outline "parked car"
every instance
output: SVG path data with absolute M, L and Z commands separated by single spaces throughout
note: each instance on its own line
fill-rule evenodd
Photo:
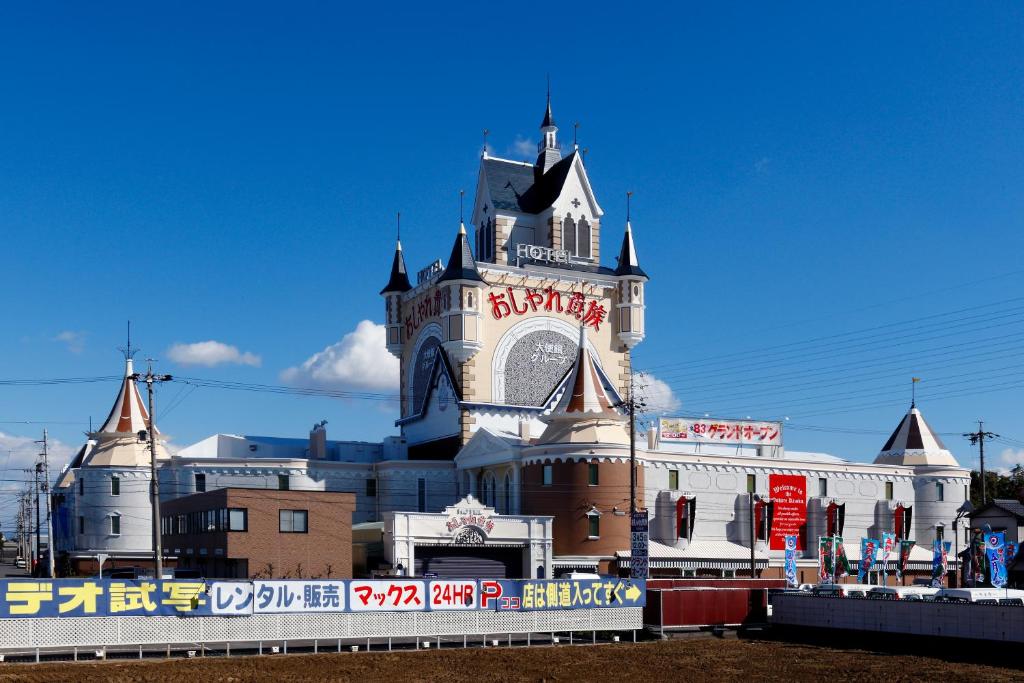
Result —
M 935 596 L 936 601 L 984 604 L 999 604 L 1005 600 L 1020 600 L 1024 603 L 1024 590 L 1014 589 L 980 588 L 946 588 L 938 591 Z M 1006 604 L 1016 604 L 1014 603 L 1002 603 Z
M 818 584 L 812 590 L 812 594 L 816 596 L 833 597 L 866 597 L 868 591 L 875 587 L 867 584 Z
M 932 587 L 920 586 L 877 586 L 869 590 L 867 596 L 868 598 L 903 600 L 933 600 L 940 589 Z
M 15 564 L 17 568 L 22 569 L 26 569 L 26 562 L 24 558 L 20 556 L 16 558 Z

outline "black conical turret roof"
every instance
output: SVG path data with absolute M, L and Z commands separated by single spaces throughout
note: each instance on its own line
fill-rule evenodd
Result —
M 551 105 L 550 92 L 548 95 L 545 114 L 542 123 L 540 127 L 543 128 L 548 127 L 552 127 L 556 125 L 553 117 Z
M 457 280 L 463 280 L 484 282 L 477 269 L 475 261 L 470 248 L 464 224 L 462 224 L 453 246 L 452 252 L 446 267 L 438 282 Z
M 409 280 L 402 249 L 400 241 L 397 241 L 396 248 L 390 278 L 386 286 L 381 290 L 381 294 L 392 292 L 404 293 L 412 288 Z
M 617 266 L 615 270 L 615 275 L 624 276 L 628 275 L 647 278 L 647 275 L 639 265 L 630 225 L 627 220 L 626 230 L 624 235 Z

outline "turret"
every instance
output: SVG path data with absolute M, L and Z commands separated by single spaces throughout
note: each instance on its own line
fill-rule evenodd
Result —
M 631 225 L 627 215 L 626 228 L 615 273 L 619 277 L 618 318 L 618 338 L 627 349 L 631 349 L 645 338 L 644 310 L 644 287 L 648 277 L 639 265 L 632 234 Z
M 552 114 L 550 88 L 548 90 L 545 114 L 540 127 L 542 139 L 538 146 L 538 156 L 535 166 L 535 175 L 539 177 L 545 173 L 561 159 L 561 151 L 557 139 L 557 128 Z
M 379 293 L 384 297 L 386 306 L 385 315 L 386 337 L 386 345 L 389 352 L 400 358 L 403 343 L 401 322 L 402 318 L 401 303 L 402 295 L 411 289 L 400 240 L 396 240 L 396 246 L 390 278 L 387 284 Z
M 473 357 L 482 347 L 480 319 L 482 289 L 485 284 L 477 269 L 469 244 L 464 223 L 460 223 L 460 227 L 446 268 L 438 280 L 445 301 L 450 303 L 442 313 L 443 325 L 443 348 L 451 360 L 462 363 Z

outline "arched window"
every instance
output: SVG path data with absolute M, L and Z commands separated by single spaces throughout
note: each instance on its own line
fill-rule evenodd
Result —
M 577 228 L 575 221 L 572 219 L 571 214 L 568 214 L 562 224 L 562 248 L 567 251 L 571 255 L 577 255 L 576 227 Z
M 504 514 L 512 514 L 511 498 L 512 496 L 511 487 L 511 480 L 509 474 L 506 472 L 504 479 Z
M 585 217 L 581 217 L 578 223 L 577 230 L 577 250 L 576 255 L 580 257 L 591 258 L 591 231 L 589 223 Z

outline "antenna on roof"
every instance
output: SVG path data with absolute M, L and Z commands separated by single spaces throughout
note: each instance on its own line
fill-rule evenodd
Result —
M 916 377 L 912 377 L 912 400 L 911 409 L 914 409 L 916 406 L 916 383 L 920 382 L 922 378 Z
M 139 349 L 133 348 L 131 344 L 131 323 L 129 319 L 127 323 L 127 344 L 123 347 L 118 347 L 124 356 L 125 360 L 129 360 L 132 359 Z

